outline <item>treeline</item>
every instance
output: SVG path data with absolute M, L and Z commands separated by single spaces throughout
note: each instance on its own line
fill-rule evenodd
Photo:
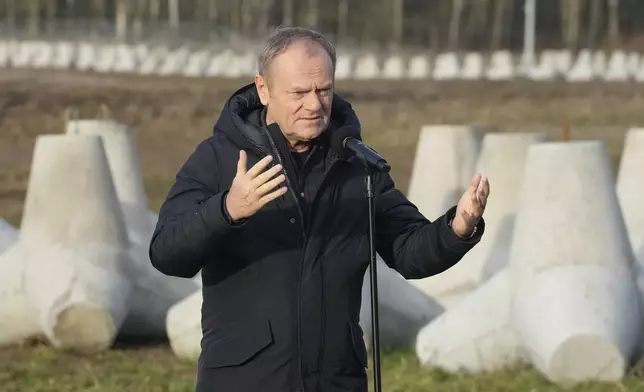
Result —
M 109 25 L 118 39 L 135 39 L 144 37 L 147 31 L 163 29 L 180 36 L 202 32 L 202 38 L 223 37 L 233 35 L 255 39 L 265 35 L 271 27 L 279 24 L 311 26 L 325 32 L 338 43 L 363 45 L 463 50 L 492 50 L 500 48 L 520 48 L 523 42 L 524 26 L 524 0 L 0 0 L 0 15 L 4 32 L 21 29 L 36 35 L 66 26 L 72 21 L 84 21 L 87 26 Z M 644 29 L 644 0 L 537 0 L 537 46 L 553 48 L 637 48 Z

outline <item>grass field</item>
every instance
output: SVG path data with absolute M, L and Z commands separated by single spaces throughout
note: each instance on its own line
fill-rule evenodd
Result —
M 124 76 L 0 70 L 0 216 L 19 226 L 34 141 L 39 134 L 64 132 L 65 109 L 74 107 L 82 117 L 94 117 L 101 112 L 101 104 L 107 107 L 112 117 L 131 126 L 136 137 L 151 208 L 156 210 L 164 198 L 178 168 L 200 140 L 207 137 L 225 99 L 247 80 L 213 80 Z M 473 124 L 485 131 L 546 131 L 551 140 L 562 140 L 563 128 L 569 124 L 571 139 L 599 139 L 604 141 L 616 165 L 627 128 L 644 124 L 644 90 L 641 86 L 624 84 L 595 84 L 569 85 L 556 82 L 539 84 L 527 82 L 496 83 L 366 82 L 339 82 L 338 91 L 351 100 L 362 121 L 365 140 L 381 152 L 393 166 L 392 173 L 400 189 L 406 190 L 413 160 L 418 131 L 423 124 Z M 120 345 L 98 356 L 89 357 L 57 352 L 43 345 L 30 345 L 0 350 L 0 392 L 79 391 L 191 391 L 193 385 L 195 365 L 174 359 L 166 343 L 141 347 Z M 455 375 L 420 370 L 413 353 L 386 354 L 383 363 L 384 391 L 445 391 L 491 392 L 496 391 L 559 391 L 528 367 L 475 376 Z M 644 383 L 635 373 L 620 384 L 591 383 L 574 387 L 573 391 L 644 391 Z
M 0 389 L 4 392 L 73 392 L 82 391 L 105 392 L 189 392 L 194 390 L 195 363 L 176 359 L 166 345 L 158 345 L 147 347 L 116 347 L 100 355 L 86 356 L 56 351 L 43 345 L 30 345 L 25 347 L 0 350 Z M 388 392 L 552 392 L 557 391 L 580 392 L 603 392 L 644 391 L 644 381 L 636 375 L 630 375 L 620 383 L 585 383 L 566 388 L 552 385 L 537 372 L 529 367 L 521 366 L 506 370 L 475 375 L 449 374 L 438 370 L 430 371 L 420 368 L 412 352 L 394 352 L 383 355 L 382 368 L 382 390 Z

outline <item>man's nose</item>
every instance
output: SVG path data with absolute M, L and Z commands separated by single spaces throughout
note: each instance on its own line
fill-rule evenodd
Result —
M 313 91 L 306 95 L 305 100 L 305 108 L 310 111 L 314 112 L 318 112 L 322 109 L 322 104 L 317 92 Z

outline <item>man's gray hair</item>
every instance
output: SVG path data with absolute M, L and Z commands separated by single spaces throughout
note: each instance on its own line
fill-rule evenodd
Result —
M 265 74 L 274 58 L 285 51 L 289 46 L 297 41 L 304 40 L 316 43 L 324 49 L 330 57 L 332 62 L 333 68 L 335 71 L 336 59 L 336 53 L 335 48 L 329 40 L 325 38 L 322 34 L 314 30 L 302 27 L 283 27 L 281 26 L 274 29 L 267 40 L 264 48 L 260 54 L 257 61 L 257 69 L 260 76 Z

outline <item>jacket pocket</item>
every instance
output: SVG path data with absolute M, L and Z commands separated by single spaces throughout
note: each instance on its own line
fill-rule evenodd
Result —
M 262 322 L 249 322 L 232 326 L 228 326 L 220 331 L 217 331 L 216 336 L 212 336 L 205 345 L 202 357 L 202 367 L 209 369 L 243 365 L 248 362 L 273 343 L 273 337 L 270 322 L 266 320 Z
M 351 337 L 353 350 L 356 357 L 358 361 L 364 368 L 368 368 L 368 364 L 367 351 L 363 338 L 364 334 L 362 328 L 358 323 L 350 322 L 349 326 Z

